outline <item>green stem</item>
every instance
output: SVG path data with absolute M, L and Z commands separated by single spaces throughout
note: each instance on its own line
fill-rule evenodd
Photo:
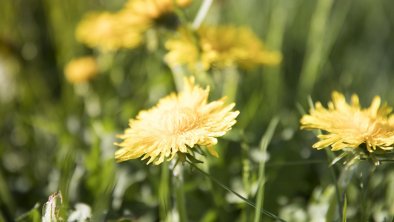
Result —
M 197 15 L 194 20 L 192 26 L 194 30 L 196 30 L 200 27 L 208 12 L 212 4 L 213 0 L 204 0 L 197 14 Z
M 361 187 L 362 194 L 361 199 L 361 221 L 364 222 L 368 222 L 369 220 L 370 211 L 368 207 L 368 198 L 370 189 L 369 188 L 371 175 L 375 168 L 375 167 L 371 169 L 369 164 L 368 163 L 366 171 L 364 169 L 365 174 L 362 174 L 361 179 L 363 179 L 361 183 L 362 186 Z
M 249 159 L 250 149 L 249 145 L 245 143 L 244 142 L 241 146 L 242 150 L 242 174 L 243 184 L 246 196 L 246 198 L 250 199 L 251 189 L 250 173 L 251 171 L 251 164 Z M 243 210 L 242 221 L 250 221 L 248 215 L 249 217 L 249 208 L 245 205 Z
M 338 182 L 335 171 L 333 166 L 330 166 L 329 169 L 331 178 L 333 182 L 335 187 L 336 199 L 338 207 L 339 217 L 340 217 L 340 221 L 343 221 L 342 214 L 343 211 L 342 206 L 343 201 L 342 200 L 341 195 L 341 191 L 339 187 Z M 332 163 L 332 153 L 329 152 L 331 151 L 326 150 L 327 158 L 327 163 L 330 164 Z M 347 188 L 343 189 L 346 190 L 346 189 Z
M 201 174 L 207 177 L 215 183 L 227 191 L 234 194 L 235 195 L 242 200 L 247 204 L 252 207 L 256 209 L 256 206 L 249 200 L 238 193 L 227 186 L 223 184 L 218 180 L 199 168 L 193 163 L 188 160 L 185 161 L 189 163 L 189 164 Z M 285 222 L 285 221 L 274 214 L 270 212 L 263 209 L 262 210 L 261 208 L 260 213 L 265 215 L 273 219 Z
M 343 198 L 344 202 L 343 205 L 342 209 L 343 208 L 342 212 L 341 216 L 342 214 L 342 222 L 346 222 L 347 220 L 347 198 L 345 193 L 344 192 Z
M 186 75 L 183 71 L 182 67 L 178 66 L 177 67 L 171 68 L 172 73 L 174 82 L 176 87 L 176 89 L 179 93 L 180 92 L 183 90 L 183 85 L 184 77 L 186 77 Z
M 168 218 L 170 214 L 169 211 L 168 205 L 169 201 L 169 175 L 169 169 L 168 162 L 164 162 L 162 166 L 161 167 L 161 176 L 159 189 L 160 205 L 160 213 L 161 221 L 167 221 L 171 218 Z
M 260 213 L 263 208 L 264 198 L 265 176 L 265 162 L 267 162 L 263 159 L 264 160 L 260 161 L 259 168 L 259 178 L 258 176 L 259 185 L 257 193 L 256 202 L 256 209 L 255 213 L 254 222 L 259 222 L 260 220 L 261 213 Z M 277 125 L 279 121 L 279 118 L 275 117 L 270 123 L 266 132 L 263 136 L 260 143 L 260 149 L 262 153 L 265 156 L 267 156 L 267 149 L 270 142 L 272 138 Z
M 222 95 L 227 97 L 229 102 L 233 102 L 236 100 L 237 88 L 238 88 L 239 74 L 236 68 L 232 66 L 225 69 L 222 74 L 223 75 L 224 83 L 222 94 Z
M 242 170 L 242 174 L 243 184 L 247 197 L 249 197 L 250 192 L 251 188 L 250 177 L 251 165 L 250 161 L 248 157 L 250 154 L 250 146 L 245 143 L 243 144 L 241 144 L 242 152 L 242 166 L 243 166 Z
M 179 216 L 179 221 L 182 222 L 187 222 L 187 217 L 184 191 L 183 178 L 183 167 L 180 165 L 178 165 L 179 169 L 178 175 L 174 176 L 174 180 L 176 200 L 176 204 Z

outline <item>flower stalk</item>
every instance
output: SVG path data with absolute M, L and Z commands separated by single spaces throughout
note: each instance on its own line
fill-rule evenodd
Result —
M 260 161 L 258 174 L 259 176 L 258 178 L 259 182 L 256 200 L 256 208 L 255 213 L 254 222 L 259 222 L 260 220 L 261 213 L 260 213 L 263 208 L 264 200 L 265 178 L 265 165 L 266 159 L 265 159 L 264 159 Z M 279 117 L 275 117 L 270 123 L 266 132 L 263 136 L 260 143 L 260 150 L 264 157 L 265 158 L 267 157 L 267 152 L 268 146 L 274 134 L 276 128 L 279 122 Z
M 183 168 L 182 164 L 178 164 L 175 168 L 173 172 L 173 183 L 175 190 L 176 205 L 179 218 L 179 222 L 186 222 L 188 221 L 187 216 L 186 206 L 184 188 Z
M 208 12 L 213 2 L 213 0 L 204 0 L 193 22 L 192 27 L 195 31 L 196 30 L 200 27 Z

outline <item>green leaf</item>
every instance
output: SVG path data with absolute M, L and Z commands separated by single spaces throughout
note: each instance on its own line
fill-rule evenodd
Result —
M 192 155 L 188 153 L 186 155 L 187 159 L 193 163 L 202 163 L 204 162 L 197 159 Z
M 35 207 L 26 213 L 22 215 L 16 219 L 16 222 L 39 222 L 41 221 L 41 217 L 40 208 L 39 210 L 40 205 L 38 203 L 34 206 Z
M 344 197 L 342 211 L 342 222 L 346 222 L 347 220 L 346 216 L 347 214 L 347 198 L 345 194 Z
M 346 152 L 346 151 L 342 153 L 333 159 L 330 164 L 330 167 L 334 165 L 336 163 L 341 160 L 349 154 L 349 152 Z

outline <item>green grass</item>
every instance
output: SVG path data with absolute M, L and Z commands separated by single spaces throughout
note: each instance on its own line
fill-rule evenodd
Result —
M 124 131 L 130 118 L 134 118 L 139 111 L 153 106 L 160 98 L 180 88 L 182 73 L 173 73 L 162 60 L 164 48 L 152 51 L 143 46 L 136 49 L 104 54 L 78 43 L 74 36 L 75 27 L 86 12 L 94 10 L 118 10 L 125 1 L 101 1 L 1 0 L 0 10 L 0 221 L 40 221 L 42 208 L 51 194 L 61 190 L 63 201 L 59 208 L 64 215 L 70 213 L 78 203 L 86 203 L 91 209 L 92 221 L 174 221 L 180 212 L 182 221 L 275 221 L 273 214 L 287 221 L 311 221 L 317 218 L 326 218 L 333 221 L 390 221 L 394 216 L 392 203 L 394 178 L 392 161 L 383 162 L 374 172 L 365 177 L 372 164 L 365 162 L 356 169 L 348 169 L 339 161 L 331 167 L 325 153 L 311 148 L 316 139 L 313 134 L 299 130 L 300 113 L 297 105 L 308 111 L 308 96 L 314 101 L 328 102 L 332 90 L 339 90 L 347 96 L 357 92 L 364 106 L 377 94 L 390 105 L 394 105 L 394 44 L 394 15 L 390 11 L 394 6 L 392 1 L 340 0 L 218 0 L 214 1 L 204 20 L 204 24 L 232 24 L 248 26 L 262 39 L 268 49 L 281 51 L 283 58 L 282 63 L 274 68 L 263 66 L 248 70 L 230 68 L 225 71 L 216 70 L 196 79 L 211 86 L 211 100 L 227 96 L 229 101 L 234 101 L 240 114 L 232 131 L 220 139 L 216 149 L 221 157 L 201 156 L 204 164 L 195 164 L 204 173 L 184 163 L 182 183 L 176 183 L 171 163 L 154 166 L 137 159 L 117 164 L 114 159 L 116 136 Z M 70 59 L 87 54 L 97 57 L 101 68 L 101 74 L 87 85 L 75 87 L 67 82 L 63 74 L 63 67 Z M 202 1 L 195 0 L 189 9 L 178 11 L 184 21 L 193 22 Z M 265 152 L 269 159 L 265 163 L 257 156 Z M 244 201 L 231 192 L 236 192 Z

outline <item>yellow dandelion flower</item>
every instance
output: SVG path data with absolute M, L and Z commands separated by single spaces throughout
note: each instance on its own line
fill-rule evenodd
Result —
M 66 78 L 70 83 L 74 83 L 74 84 L 86 82 L 98 74 L 98 67 L 96 61 L 93 57 L 88 56 L 84 57 L 83 57 L 71 60 L 65 67 L 64 71 Z
M 123 141 L 117 144 L 120 148 L 115 154 L 116 161 L 122 161 L 139 158 L 145 159 L 149 158 L 148 164 L 153 163 L 157 165 L 166 160 L 171 160 L 177 153 L 192 153 L 196 145 L 207 147 L 208 151 L 214 156 L 218 156 L 217 152 L 212 148 L 217 142 L 217 137 L 223 136 L 236 123 L 235 119 L 240 112 L 232 110 L 236 104 L 225 105 L 224 98 L 212 102 L 208 102 L 209 88 L 204 89 L 194 84 L 194 78 L 185 79 L 185 89 L 181 92 L 177 94 L 173 93 L 161 99 L 156 106 L 148 110 L 140 112 L 135 119 L 130 120 L 129 127 L 120 137 Z
M 138 17 L 143 20 L 147 23 L 153 23 L 158 21 L 162 16 L 166 17 L 171 14 L 173 14 L 175 7 L 175 2 L 177 7 L 184 7 L 188 6 L 191 2 L 191 0 L 134 0 L 129 0 L 126 4 L 123 10 L 129 14 Z
M 76 31 L 76 37 L 78 41 L 87 45 L 93 48 L 98 48 L 104 51 L 108 51 L 117 50 L 123 48 L 134 48 L 140 45 L 143 40 L 143 35 L 153 24 L 160 24 L 172 26 L 177 24 L 176 16 L 173 12 L 175 8 L 174 1 L 172 0 L 129 0 L 123 9 L 115 13 L 105 12 L 88 14 L 78 25 Z M 191 0 L 177 0 L 176 3 L 178 7 L 184 7 L 191 3 Z
M 76 37 L 78 41 L 87 45 L 93 48 L 98 48 L 104 51 L 116 50 L 122 48 L 132 48 L 136 47 L 141 43 L 142 39 L 141 31 L 146 27 L 145 23 L 137 17 L 120 13 L 113 13 L 105 12 L 97 13 L 89 13 L 78 25 L 76 31 Z
M 316 102 L 314 109 L 310 109 L 310 114 L 303 116 L 301 120 L 301 129 L 318 129 L 327 133 L 317 136 L 321 140 L 313 145 L 314 148 L 320 149 L 331 146 L 332 150 L 340 150 L 346 148 L 357 148 L 364 143 L 369 152 L 372 152 L 378 148 L 385 150 L 389 150 L 393 149 L 394 139 L 394 116 L 391 114 L 392 108 L 385 104 L 381 106 L 381 101 L 380 97 L 376 96 L 368 108 L 361 108 L 360 105 L 358 95 L 353 95 L 349 105 L 343 95 L 337 92 L 333 92 L 332 97 L 332 102 L 328 103 L 328 108 L 323 107 L 320 102 Z
M 165 59 L 170 66 L 187 65 L 192 69 L 201 65 L 206 70 L 214 66 L 221 68 L 232 66 L 238 66 L 244 68 L 249 68 L 259 64 L 270 65 L 277 65 L 281 60 L 281 56 L 279 52 L 271 51 L 266 50 L 263 44 L 255 34 L 250 29 L 245 27 L 223 26 L 217 27 L 201 27 L 197 32 L 197 37 L 195 38 L 185 30 L 181 30 L 178 36 L 167 41 L 165 46 L 169 52 L 166 54 Z
M 182 65 L 186 65 L 192 70 L 199 66 L 202 66 L 201 62 L 199 58 L 200 54 L 200 49 L 199 51 L 198 45 L 196 45 L 194 37 L 191 33 L 184 29 L 181 29 L 178 33 L 179 35 L 174 38 L 168 40 L 165 44 L 166 49 L 169 50 L 163 59 L 167 62 L 166 63 L 173 67 Z M 204 64 L 203 68 L 208 69 L 210 64 Z

